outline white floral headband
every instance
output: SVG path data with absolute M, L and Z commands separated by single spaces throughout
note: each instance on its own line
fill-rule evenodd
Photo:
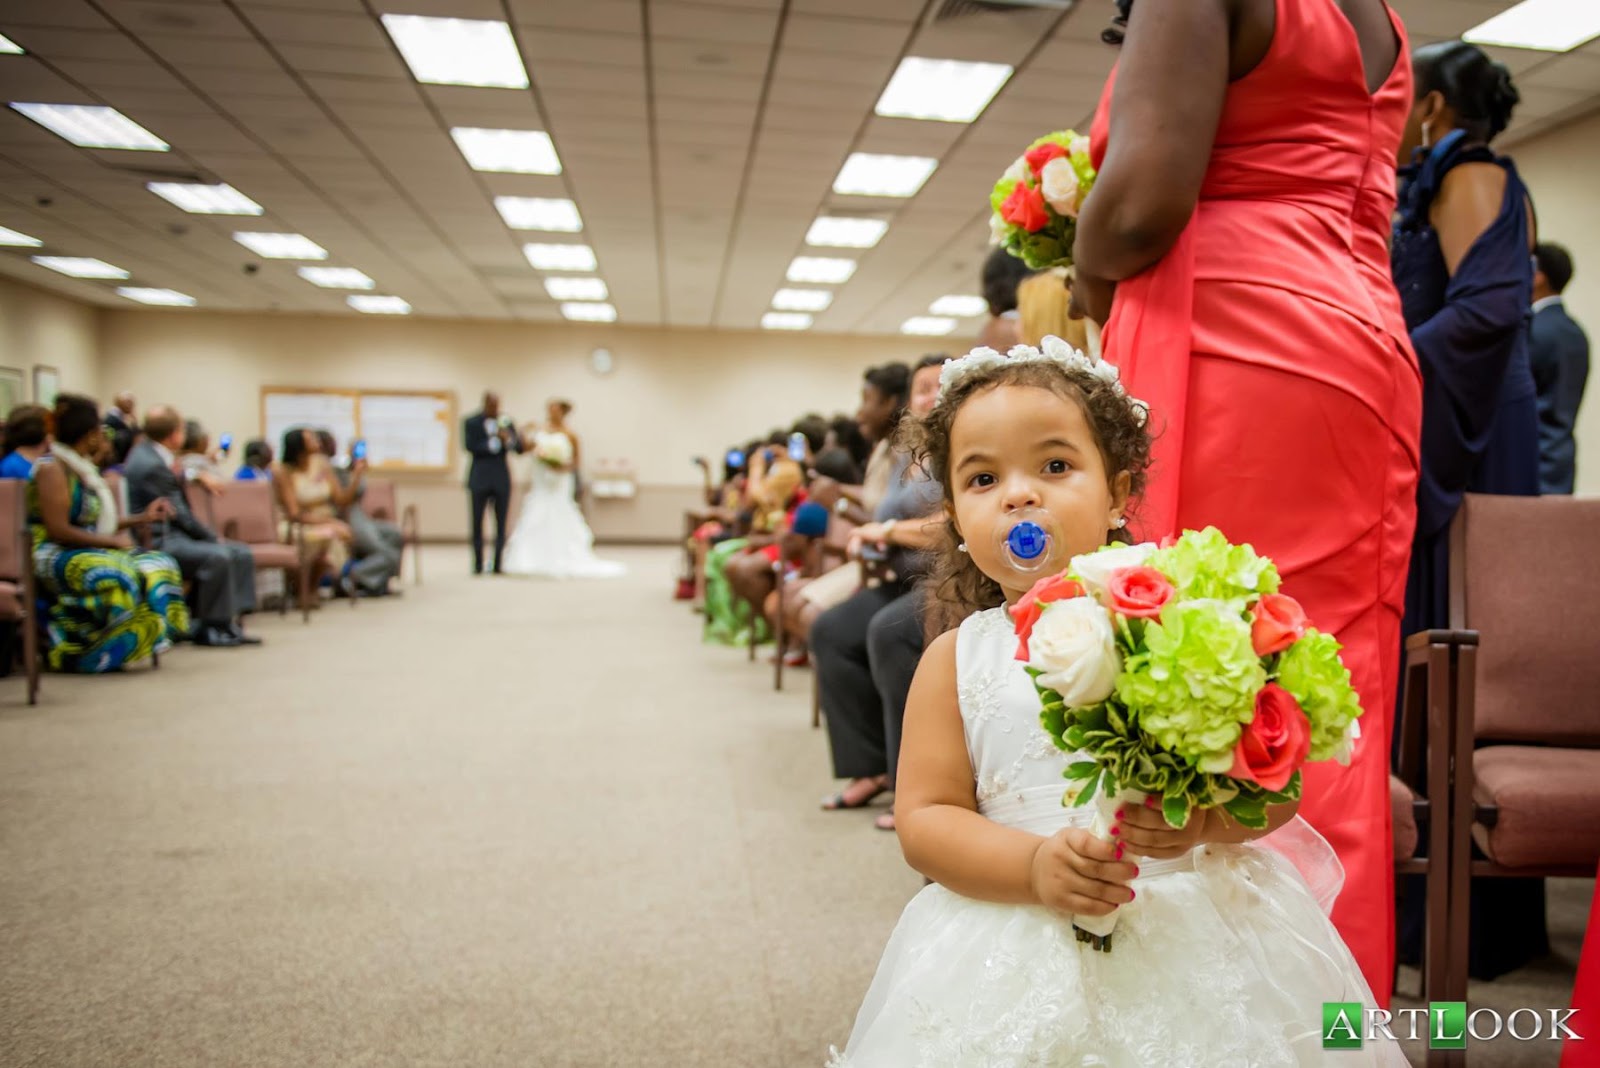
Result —
M 948 392 L 975 375 L 981 374 L 1003 366 L 1025 363 L 1053 363 L 1069 371 L 1085 372 L 1114 388 L 1132 407 L 1137 425 L 1143 427 L 1148 420 L 1149 406 L 1141 400 L 1128 396 L 1120 382 L 1118 368 L 1107 361 L 1088 355 L 1056 336 L 1045 336 L 1039 348 L 1027 345 L 1016 345 L 1004 355 L 989 347 L 976 347 L 965 356 L 947 361 L 942 367 L 938 396 L 941 401 Z

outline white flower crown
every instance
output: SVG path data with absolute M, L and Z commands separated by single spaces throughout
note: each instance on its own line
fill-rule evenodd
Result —
M 1057 336 L 1045 336 L 1039 348 L 1019 344 L 1003 355 L 990 347 L 976 347 L 965 356 L 947 361 L 942 367 L 938 396 L 941 401 L 948 392 L 972 377 L 1006 365 L 1025 363 L 1053 363 L 1067 370 L 1085 372 L 1114 388 L 1132 407 L 1137 425 L 1143 427 L 1148 420 L 1149 406 L 1144 402 L 1128 395 L 1119 380 L 1119 370 L 1115 365 L 1082 352 Z

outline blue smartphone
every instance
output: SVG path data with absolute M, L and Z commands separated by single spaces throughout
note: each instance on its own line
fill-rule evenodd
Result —
M 745 454 L 740 450 L 729 450 L 725 458 L 725 464 L 728 468 L 736 470 L 741 469 L 745 466 Z
M 226 454 L 230 451 L 233 440 L 232 434 L 225 433 L 220 437 L 219 444 L 220 451 Z
M 805 435 L 799 432 L 795 432 L 788 438 L 788 454 L 791 459 L 797 462 L 803 462 L 807 459 L 808 443 Z
M 368 451 L 367 444 L 364 439 L 359 439 L 352 445 L 352 459 L 359 461 L 367 458 Z

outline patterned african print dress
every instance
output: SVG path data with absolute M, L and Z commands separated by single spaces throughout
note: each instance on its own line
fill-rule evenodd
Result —
M 27 493 L 33 561 L 43 608 L 47 664 L 52 671 L 103 673 L 150 656 L 159 644 L 174 640 L 189 631 L 191 615 L 183 598 L 181 573 L 175 560 L 165 554 L 145 551 L 65 547 L 49 540 L 38 505 L 36 483 L 30 480 Z M 70 520 L 76 527 L 95 530 L 101 507 L 100 498 L 67 469 L 71 498 Z M 39 463 L 55 462 L 48 456 Z

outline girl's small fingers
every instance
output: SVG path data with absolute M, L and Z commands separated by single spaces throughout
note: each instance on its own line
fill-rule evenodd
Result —
M 1123 807 L 1117 823 L 1124 827 L 1137 827 L 1155 830 L 1170 829 L 1160 809 L 1152 809 L 1139 805 L 1130 804 Z

